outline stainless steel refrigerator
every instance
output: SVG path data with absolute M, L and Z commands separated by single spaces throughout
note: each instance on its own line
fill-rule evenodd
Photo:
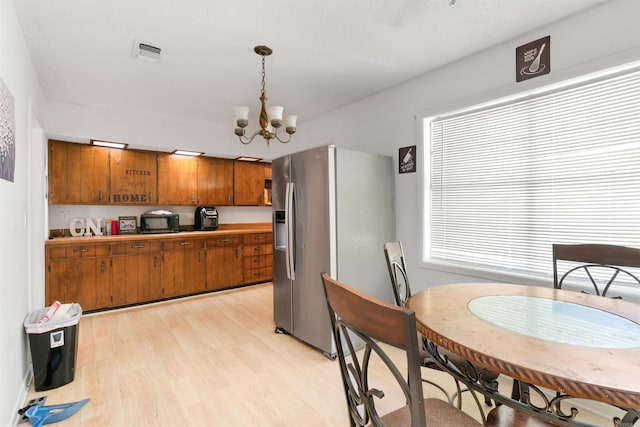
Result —
M 288 155 L 272 161 L 272 196 L 274 241 L 273 266 L 274 319 L 277 332 L 286 332 L 319 349 L 328 357 L 335 357 L 336 352 L 320 276 L 323 272 L 374 297 L 391 302 L 392 292 L 383 250 L 383 243 L 393 239 L 393 174 L 391 157 L 343 149 L 330 145 Z

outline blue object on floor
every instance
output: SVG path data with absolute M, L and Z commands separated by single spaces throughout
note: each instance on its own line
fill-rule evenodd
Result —
M 86 399 L 76 402 L 54 405 L 36 405 L 28 408 L 25 414 L 27 416 L 33 427 L 38 427 L 44 424 L 49 424 L 61 421 L 73 415 L 91 399 L 87 398 Z

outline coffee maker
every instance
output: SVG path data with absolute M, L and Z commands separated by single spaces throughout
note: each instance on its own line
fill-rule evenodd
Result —
M 200 206 L 195 209 L 194 224 L 194 230 L 199 231 L 203 231 L 207 230 L 209 231 L 218 229 L 218 213 L 215 207 L 208 207 Z

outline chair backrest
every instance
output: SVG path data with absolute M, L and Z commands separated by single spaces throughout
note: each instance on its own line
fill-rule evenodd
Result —
M 340 365 L 342 379 L 352 426 L 385 426 L 375 407 L 374 398 L 383 398 L 384 392 L 370 387 L 369 366 L 373 359 L 379 359 L 393 376 L 402 391 L 410 413 L 412 427 L 426 427 L 418 348 L 415 313 L 411 310 L 382 302 L 333 279 L 323 272 L 322 277 Z M 408 374 L 401 372 L 379 343 L 383 343 L 405 350 Z M 357 351 L 356 339 L 365 343 L 364 349 Z
M 406 264 L 401 242 L 399 240 L 394 242 L 386 242 L 384 245 L 384 251 L 392 286 L 396 304 L 400 306 L 404 306 L 405 302 L 411 295 L 410 287 L 407 272 Z
M 553 256 L 554 288 L 561 289 L 567 282 L 574 281 L 587 284 L 591 286 L 596 295 L 621 298 L 621 295 L 614 295 L 609 292 L 614 284 L 640 285 L 640 280 L 637 275 L 639 271 L 633 271 L 634 268 L 640 268 L 640 249 L 616 245 L 596 244 L 577 244 L 573 245 L 553 244 Z M 560 275 L 559 268 L 560 261 L 563 265 L 565 271 Z M 620 287 L 614 292 L 619 292 Z

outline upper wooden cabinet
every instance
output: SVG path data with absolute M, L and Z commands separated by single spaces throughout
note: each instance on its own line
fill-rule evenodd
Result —
M 194 157 L 163 153 L 157 155 L 158 163 L 158 204 L 165 205 L 181 205 L 185 206 L 194 205 L 198 205 L 197 195 L 198 159 Z
M 265 164 L 263 163 L 240 161 L 234 161 L 234 205 L 239 205 L 262 206 L 266 204 L 265 199 Z
M 83 204 L 100 205 L 109 203 L 109 149 L 101 147 L 96 147 L 83 144 L 74 144 L 61 141 L 49 140 L 48 170 L 48 204 Z
M 214 205 L 218 206 L 227 205 L 233 205 L 234 201 L 233 193 L 234 175 L 233 177 L 234 164 L 234 160 L 204 157 L 198 158 L 198 205 Z
M 112 149 L 110 153 L 110 203 L 114 205 L 152 205 L 157 203 L 157 166 L 156 153 L 145 151 Z
M 111 149 L 84 144 L 49 140 L 49 204 L 127 205 L 230 206 L 264 206 L 270 203 L 271 181 L 271 165 L 267 163 L 255 163 L 208 157 L 195 157 L 149 151 L 124 149 Z

